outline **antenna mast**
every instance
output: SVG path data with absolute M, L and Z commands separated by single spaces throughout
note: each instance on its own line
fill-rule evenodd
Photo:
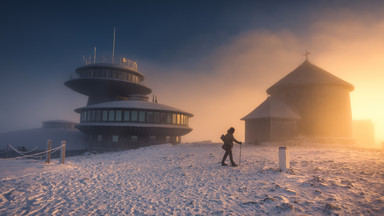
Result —
M 115 36 L 116 28 L 114 27 L 113 42 L 113 47 L 112 60 L 112 64 L 114 64 L 114 60 L 115 46 Z
M 94 48 L 94 65 L 96 62 L 96 45 Z

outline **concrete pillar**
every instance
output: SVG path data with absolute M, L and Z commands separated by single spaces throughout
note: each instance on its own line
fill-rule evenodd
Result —
M 290 168 L 289 156 L 289 152 L 287 147 L 279 147 L 279 169 L 282 171 L 284 171 Z

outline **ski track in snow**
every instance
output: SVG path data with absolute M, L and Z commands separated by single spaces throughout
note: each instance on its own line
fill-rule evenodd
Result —
M 284 172 L 278 171 L 278 147 L 262 147 L 246 146 L 242 147 L 242 159 L 240 167 L 222 167 L 220 163 L 223 153 L 220 144 L 187 144 L 175 145 L 165 144 L 120 152 L 71 157 L 67 158 L 66 165 L 55 164 L 55 169 L 44 172 L 30 173 L 19 177 L 11 176 L 0 179 L 0 215 L 278 215 L 382 215 L 384 211 L 384 153 L 380 151 L 333 148 L 329 149 L 289 147 L 291 170 Z M 237 144 L 234 150 L 234 160 L 238 163 L 239 149 Z

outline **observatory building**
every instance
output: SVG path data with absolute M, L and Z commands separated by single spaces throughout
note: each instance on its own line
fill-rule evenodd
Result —
M 269 142 L 289 140 L 296 137 L 321 138 L 335 138 L 348 139 L 352 138 L 352 118 L 350 100 L 350 93 L 354 88 L 354 86 L 335 76 L 311 63 L 306 59 L 301 65 L 266 90 L 268 96 L 266 100 L 250 113 L 241 119 L 245 121 L 245 141 L 251 143 Z
M 138 71 L 136 62 L 130 60 L 122 57 L 119 64 L 113 63 L 93 63 L 77 68 L 74 75 L 69 81 L 65 82 L 66 86 L 77 92 L 88 96 L 88 101 L 87 106 L 76 109 L 75 111 L 80 114 L 80 123 L 74 126 L 88 135 L 88 144 L 91 149 L 129 148 L 162 143 L 181 143 L 181 136 L 187 134 L 192 130 L 189 126 L 189 118 L 194 115 L 179 109 L 157 103 L 157 98 L 150 103 L 147 96 L 153 91 L 143 83 L 145 78 L 143 74 Z

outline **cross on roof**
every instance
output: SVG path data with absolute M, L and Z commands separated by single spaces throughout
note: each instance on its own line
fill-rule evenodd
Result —
M 304 56 L 306 56 L 306 60 L 308 60 L 308 55 L 311 53 L 306 50 Z

